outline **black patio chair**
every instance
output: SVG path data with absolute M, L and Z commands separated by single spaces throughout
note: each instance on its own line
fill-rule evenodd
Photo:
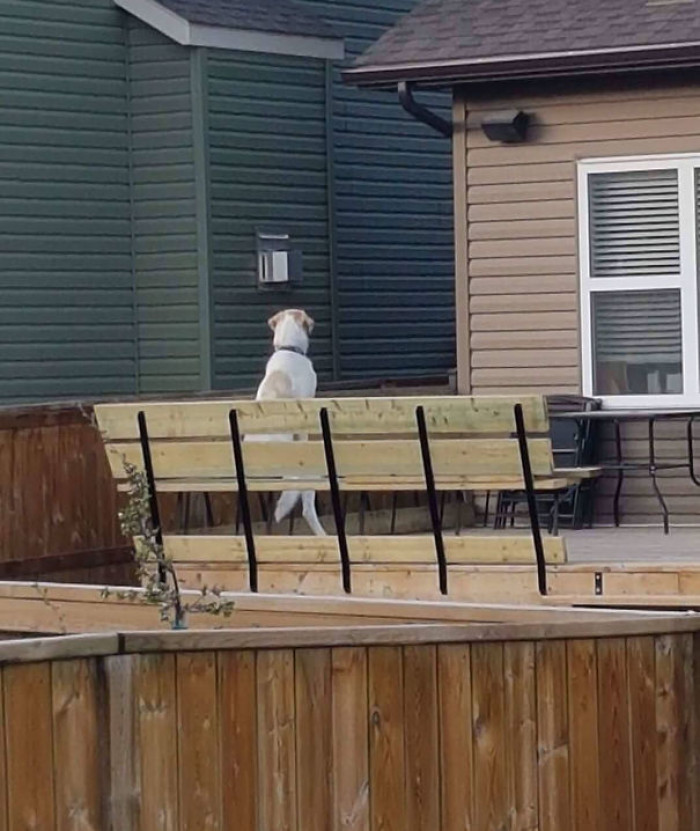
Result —
M 547 401 L 550 418 L 550 433 L 556 467 L 589 467 L 595 463 L 596 438 L 596 422 L 589 420 L 579 422 L 569 419 L 556 419 L 557 413 L 596 410 L 600 408 L 600 401 L 580 396 L 549 396 Z M 539 492 L 536 498 L 541 522 L 554 534 L 558 533 L 560 525 L 572 528 L 581 528 L 586 520 L 590 528 L 593 522 L 593 500 L 596 478 L 582 480 L 561 490 Z M 494 529 L 514 526 L 519 507 L 526 505 L 525 491 L 505 491 L 498 494 L 494 516 Z

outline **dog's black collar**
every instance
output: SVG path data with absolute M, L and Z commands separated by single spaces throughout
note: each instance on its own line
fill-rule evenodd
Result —
M 302 356 L 306 356 L 306 354 L 301 348 L 294 346 L 281 346 L 275 348 L 275 352 L 282 351 L 287 351 L 292 352 L 298 354 Z

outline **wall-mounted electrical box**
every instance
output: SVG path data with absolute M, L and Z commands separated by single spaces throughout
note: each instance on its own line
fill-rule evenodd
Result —
M 258 287 L 275 288 L 291 287 L 301 283 L 303 274 L 303 260 L 301 250 L 293 248 L 291 242 L 289 234 L 275 231 L 260 231 L 256 232 L 258 267 Z

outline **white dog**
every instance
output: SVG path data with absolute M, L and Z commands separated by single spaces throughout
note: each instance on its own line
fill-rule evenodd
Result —
M 316 392 L 317 378 L 311 361 L 308 357 L 309 337 L 315 323 L 303 310 L 291 309 L 282 311 L 270 318 L 268 324 L 274 333 L 273 341 L 274 353 L 268 361 L 264 377 L 257 391 L 256 400 L 303 398 L 313 398 Z M 315 504 L 315 492 L 284 491 L 281 495 L 275 510 L 275 521 L 279 522 L 289 515 L 301 498 L 303 507 L 303 516 L 315 534 L 321 536 L 326 535 L 317 515 Z M 262 441 L 293 441 L 294 435 L 277 435 L 251 436 L 248 440 L 255 439 Z

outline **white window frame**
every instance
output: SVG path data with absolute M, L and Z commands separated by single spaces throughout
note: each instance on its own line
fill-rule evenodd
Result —
M 594 359 L 592 321 L 592 297 L 594 293 L 677 288 L 681 290 L 683 394 L 617 395 L 597 396 L 605 406 L 634 408 L 641 407 L 679 407 L 700 405 L 700 341 L 698 318 L 698 270 L 697 266 L 698 234 L 696 218 L 695 175 L 700 176 L 700 154 L 667 155 L 604 159 L 582 160 L 578 162 L 578 206 L 582 373 L 583 394 L 589 396 L 594 396 Z M 680 273 L 677 277 L 663 277 L 595 278 L 591 277 L 589 195 L 589 176 L 600 173 L 616 173 L 664 169 L 678 170 L 679 184 Z M 693 233 L 683 233 L 688 227 Z

